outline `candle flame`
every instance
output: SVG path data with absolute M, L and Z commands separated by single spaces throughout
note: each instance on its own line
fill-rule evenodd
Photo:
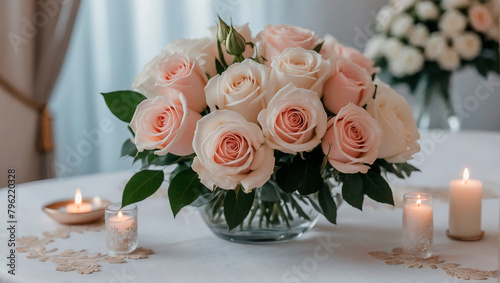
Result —
M 123 215 L 121 211 L 122 210 L 119 210 L 118 215 L 118 217 L 122 217 Z
M 82 195 L 80 189 L 78 189 L 76 190 L 75 199 L 75 204 L 77 205 L 81 205 L 82 203 Z
M 464 183 L 468 183 L 467 182 L 469 179 L 469 174 L 470 176 L 468 168 L 465 168 L 463 174 L 463 179 Z
M 419 198 L 416 203 L 418 208 L 419 206 L 420 208 L 421 203 L 421 199 Z

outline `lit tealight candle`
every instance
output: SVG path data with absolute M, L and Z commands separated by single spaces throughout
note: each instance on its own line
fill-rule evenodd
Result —
M 123 215 L 122 211 L 120 210 L 119 210 L 116 216 L 113 216 L 108 219 L 109 223 L 109 227 L 116 230 L 119 233 L 124 233 L 128 230 L 133 226 L 135 222 L 134 218 L 128 215 Z
M 481 217 L 482 195 L 482 182 L 477 180 L 469 179 L 469 170 L 465 168 L 462 180 L 452 180 L 450 183 L 450 199 L 449 222 L 449 235 L 459 238 L 472 238 L 481 235 Z
M 423 257 L 427 257 L 431 255 L 431 248 L 433 240 L 433 217 L 432 196 L 424 193 L 408 193 L 404 195 L 403 216 L 403 248 L 406 253 Z
M 67 205 L 66 209 L 68 213 L 82 213 L 92 211 L 92 207 L 91 204 L 82 202 L 82 195 L 80 189 L 76 190 L 75 198 L 75 202 Z

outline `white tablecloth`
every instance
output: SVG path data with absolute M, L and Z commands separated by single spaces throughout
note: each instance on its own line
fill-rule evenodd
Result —
M 338 214 L 338 226 L 330 225 L 322 218 L 314 228 L 299 239 L 288 243 L 264 245 L 245 245 L 228 242 L 215 237 L 203 223 L 197 211 L 190 209 L 183 211 L 174 221 L 167 198 L 155 196 L 138 204 L 140 246 L 152 249 L 155 253 L 148 258 L 121 264 L 101 263 L 101 271 L 88 275 L 81 275 L 75 272 L 60 272 L 54 270 L 55 264 L 26 258 L 24 253 L 17 253 L 18 263 L 15 276 L 6 274 L 6 229 L 2 227 L 0 234 L 1 269 L 0 282 L 425 282 L 459 282 L 439 270 L 406 268 L 400 265 L 390 266 L 368 255 L 370 251 L 389 251 L 393 248 L 401 246 L 401 224 L 402 210 L 368 206 L 362 212 L 345 204 L 340 207 Z M 459 178 L 464 167 L 470 167 L 472 178 L 483 180 L 486 189 L 500 194 L 500 134 L 484 132 L 464 132 L 453 134 L 445 132 L 423 132 L 421 141 L 423 149 L 414 162 L 422 170 L 407 181 L 394 183 L 394 187 L 415 186 L 439 187 L 446 186 L 450 179 Z M 42 231 L 54 231 L 60 226 L 41 211 L 42 205 L 63 198 L 72 198 L 76 188 L 81 188 L 84 196 L 97 195 L 115 202 L 121 200 L 121 192 L 132 171 L 85 176 L 60 180 L 47 180 L 17 185 L 17 203 L 18 237 L 30 235 L 41 236 Z M 445 234 L 448 224 L 448 204 L 437 200 L 434 205 L 434 242 L 433 251 L 443 260 L 482 270 L 496 270 L 498 266 L 498 242 L 499 204 L 498 199 L 484 199 L 482 226 L 486 233 L 483 240 L 475 242 L 457 242 L 448 239 Z M 104 231 L 72 234 L 70 238 L 53 242 L 47 247 L 57 247 L 60 252 L 66 249 L 85 249 L 95 252 L 106 252 Z M 6 218 L 7 190 L 0 188 L 0 213 Z

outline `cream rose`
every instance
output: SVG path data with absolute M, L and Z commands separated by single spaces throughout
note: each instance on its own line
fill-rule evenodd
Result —
M 425 46 L 425 57 L 430 60 L 435 60 L 445 51 L 448 46 L 446 40 L 442 34 L 438 32 L 433 32 L 430 36 Z
M 417 24 L 413 29 L 410 34 L 409 39 L 409 41 L 412 45 L 417 46 L 424 47 L 428 41 L 429 37 L 429 31 L 425 24 Z
M 218 109 L 227 109 L 237 112 L 251 122 L 257 122 L 257 117 L 260 111 L 267 106 L 267 104 L 271 99 L 274 94 L 274 82 L 269 79 L 270 73 L 270 68 L 249 59 L 240 63 L 236 63 L 230 66 L 225 72 L 210 79 L 205 89 L 207 103 L 212 112 Z
M 438 24 L 441 31 L 445 34 L 449 36 L 453 36 L 463 32 L 467 25 L 467 19 L 462 13 L 457 10 L 449 10 L 444 13 L 440 19 L 439 24 Z
M 367 164 L 372 164 L 379 156 L 378 148 L 381 144 L 382 132 L 376 120 L 372 118 L 368 112 L 360 107 L 351 103 L 340 110 L 337 116 L 329 120 L 327 127 L 328 128 L 322 142 L 322 150 L 327 157 L 329 162 L 334 168 L 343 173 L 352 174 L 360 172 L 365 173 L 371 168 Z
M 276 83 L 276 91 L 292 82 L 296 87 L 301 88 L 309 89 L 316 92 L 321 99 L 323 92 L 323 85 L 328 78 L 331 71 L 330 61 L 324 60 L 321 55 L 314 51 L 305 49 L 298 47 L 300 48 L 286 48 L 279 56 L 273 57 L 271 65 L 271 80 Z
M 258 118 L 268 145 L 272 148 L 277 149 L 283 152 L 294 154 L 298 152 L 310 151 L 319 144 L 326 130 L 327 116 L 322 104 L 316 93 L 310 90 L 295 87 L 293 84 L 289 84 L 276 93 L 270 102 L 267 108 L 260 112 Z
M 423 54 L 416 48 L 409 46 L 405 46 L 402 50 L 398 59 L 397 64 L 401 64 L 404 69 L 404 73 L 407 75 L 411 75 L 415 74 L 421 70 L 424 64 L 425 60 Z
M 218 110 L 203 117 L 197 124 L 193 142 L 193 146 L 196 156 L 192 165 L 193 170 L 198 173 L 200 180 L 208 189 L 213 190 L 215 186 L 228 190 L 234 190 L 238 184 L 242 185 L 244 192 L 249 193 L 255 188 L 261 187 L 269 180 L 273 172 L 275 160 L 272 149 L 265 144 L 265 139 L 261 130 L 257 124 L 246 121 L 244 117 L 235 112 L 227 110 Z
M 469 0 L 442 0 L 441 6 L 445 9 L 456 9 L 463 8 L 469 5 L 472 2 Z
M 494 22 L 494 20 L 493 16 L 490 12 L 485 6 L 481 5 L 474 5 L 469 8 L 468 13 L 470 20 L 471 25 L 474 30 L 482 32 L 486 32 L 489 28 L 493 26 Z
M 388 59 L 393 59 L 398 57 L 403 47 L 403 46 L 402 42 L 398 39 L 394 37 L 391 37 L 386 39 L 384 46 L 383 53 Z
M 146 99 L 138 105 L 131 121 L 130 126 L 135 134 L 134 142 L 139 152 L 156 149 L 155 154 L 160 155 L 164 155 L 170 153 L 181 156 L 185 156 L 194 153 L 192 142 L 197 121 L 201 119 L 200 114 L 188 108 L 186 99 L 183 94 L 178 94 L 174 100 L 161 96 Z M 175 90 L 170 90 L 176 92 Z
M 453 39 L 453 45 L 460 56 L 461 57 L 467 60 L 471 60 L 477 57 L 481 51 L 482 46 L 481 39 L 476 33 L 472 32 L 466 32 L 458 36 Z
M 381 35 L 373 35 L 367 43 L 364 51 L 364 55 L 371 59 L 376 59 L 383 56 L 384 52 L 384 47 L 387 39 L 385 36 Z
M 444 70 L 451 71 L 456 70 L 460 65 L 460 58 L 456 50 L 450 47 L 447 47 L 439 56 L 437 59 L 437 62 L 440 68 Z
M 412 109 L 403 97 L 395 92 L 390 86 L 380 81 L 376 81 L 378 86 L 375 99 L 369 102 L 366 109 L 378 122 L 382 130 L 382 141 L 378 149 L 379 153 L 378 158 L 383 158 L 392 163 L 402 163 L 412 158 L 412 155 L 419 151 L 420 147 L 417 141 L 420 137 L 416 124 L 412 114 Z
M 375 26 L 378 31 L 386 32 L 389 31 L 390 27 L 395 15 L 397 14 L 397 12 L 392 6 L 386 5 L 381 8 L 377 14 L 375 20 Z
M 307 50 L 312 50 L 322 41 L 315 34 L 313 31 L 296 26 L 284 25 L 267 25 L 257 36 L 257 40 L 261 42 L 265 51 L 264 52 L 264 57 L 270 62 L 273 57 L 281 54 L 286 48 L 301 47 Z
M 371 75 L 364 69 L 358 65 L 346 59 L 341 58 L 337 61 L 331 76 L 324 85 L 324 91 L 323 104 L 331 113 L 337 113 L 345 106 L 350 103 L 360 106 L 364 106 L 373 94 L 374 94 L 375 88 Z

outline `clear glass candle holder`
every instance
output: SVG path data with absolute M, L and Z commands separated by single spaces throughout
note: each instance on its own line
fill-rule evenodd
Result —
M 114 255 L 123 254 L 127 254 L 135 250 L 138 244 L 137 217 L 137 206 L 134 204 L 126 206 L 120 210 L 121 203 L 115 203 L 106 207 L 105 213 L 106 245 L 110 254 Z
M 407 193 L 404 196 L 402 237 L 404 254 L 407 254 L 425 258 L 431 256 L 431 251 L 433 240 L 433 199 L 430 194 L 422 193 Z

